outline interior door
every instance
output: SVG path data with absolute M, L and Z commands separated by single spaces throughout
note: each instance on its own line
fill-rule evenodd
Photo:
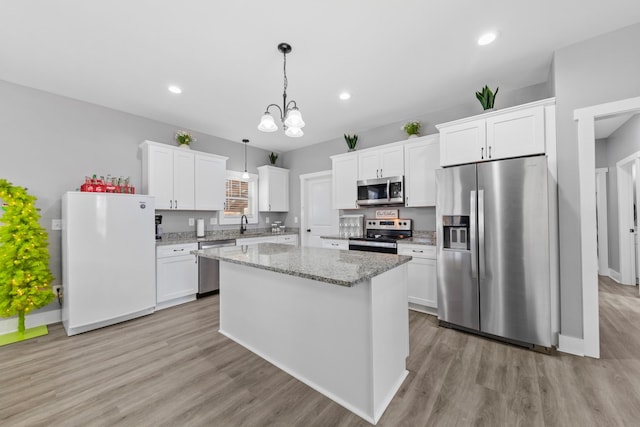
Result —
M 319 175 L 314 174 L 314 176 L 302 179 L 301 188 L 303 194 L 302 201 L 303 230 L 301 242 L 302 246 L 322 247 L 322 242 L 320 236 L 338 235 L 339 210 L 332 208 L 332 176 L 331 171 L 327 171 Z
M 551 346 L 549 239 L 547 165 L 545 156 L 537 156 L 482 163 L 478 165 L 478 263 L 480 289 L 480 331 L 525 343 L 531 343 L 547 347 Z

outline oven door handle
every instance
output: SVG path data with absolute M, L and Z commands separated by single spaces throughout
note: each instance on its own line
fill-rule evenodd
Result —
M 392 248 L 396 248 L 397 244 L 396 243 L 386 242 L 380 242 L 360 241 L 350 241 L 348 246 L 362 246 L 371 247 Z

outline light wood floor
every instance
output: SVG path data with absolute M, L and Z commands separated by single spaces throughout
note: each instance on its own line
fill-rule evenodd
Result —
M 61 324 L 52 325 L 48 336 L 0 348 L 0 426 L 367 426 L 366 422 L 218 333 L 218 295 L 125 323 L 72 337 L 66 337 Z M 410 374 L 378 424 L 384 426 L 629 426 L 640 424 L 640 302 L 636 288 L 622 288 L 607 279 L 600 280 L 602 358 L 597 360 L 562 354 L 548 356 L 437 326 L 435 317 L 410 311 L 410 356 L 407 364 Z

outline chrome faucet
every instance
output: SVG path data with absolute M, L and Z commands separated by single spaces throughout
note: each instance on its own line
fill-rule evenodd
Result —
M 240 226 L 240 234 L 244 234 L 247 228 L 246 227 L 247 223 L 248 225 L 248 219 L 246 215 L 242 215 L 241 217 Z

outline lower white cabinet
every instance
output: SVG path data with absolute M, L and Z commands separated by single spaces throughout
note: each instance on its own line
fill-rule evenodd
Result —
M 412 244 L 398 244 L 398 254 L 412 256 L 413 258 L 408 265 L 408 298 L 409 308 L 418 311 L 425 312 L 431 314 L 437 314 L 437 287 L 436 264 L 436 246 Z
M 236 246 L 248 245 L 252 244 L 265 243 L 274 243 L 287 244 L 297 246 L 298 244 L 298 235 L 294 234 L 287 234 L 285 235 L 275 235 L 255 237 L 241 238 L 236 238 Z
M 349 242 L 348 240 L 338 239 L 322 239 L 322 247 L 331 249 L 348 250 L 349 248 Z
M 197 243 L 190 243 L 186 244 L 182 244 L 158 246 L 156 252 L 157 256 L 156 261 L 156 310 L 162 309 L 186 302 L 195 300 L 198 289 L 198 273 L 196 257 L 189 252 L 199 249 Z

